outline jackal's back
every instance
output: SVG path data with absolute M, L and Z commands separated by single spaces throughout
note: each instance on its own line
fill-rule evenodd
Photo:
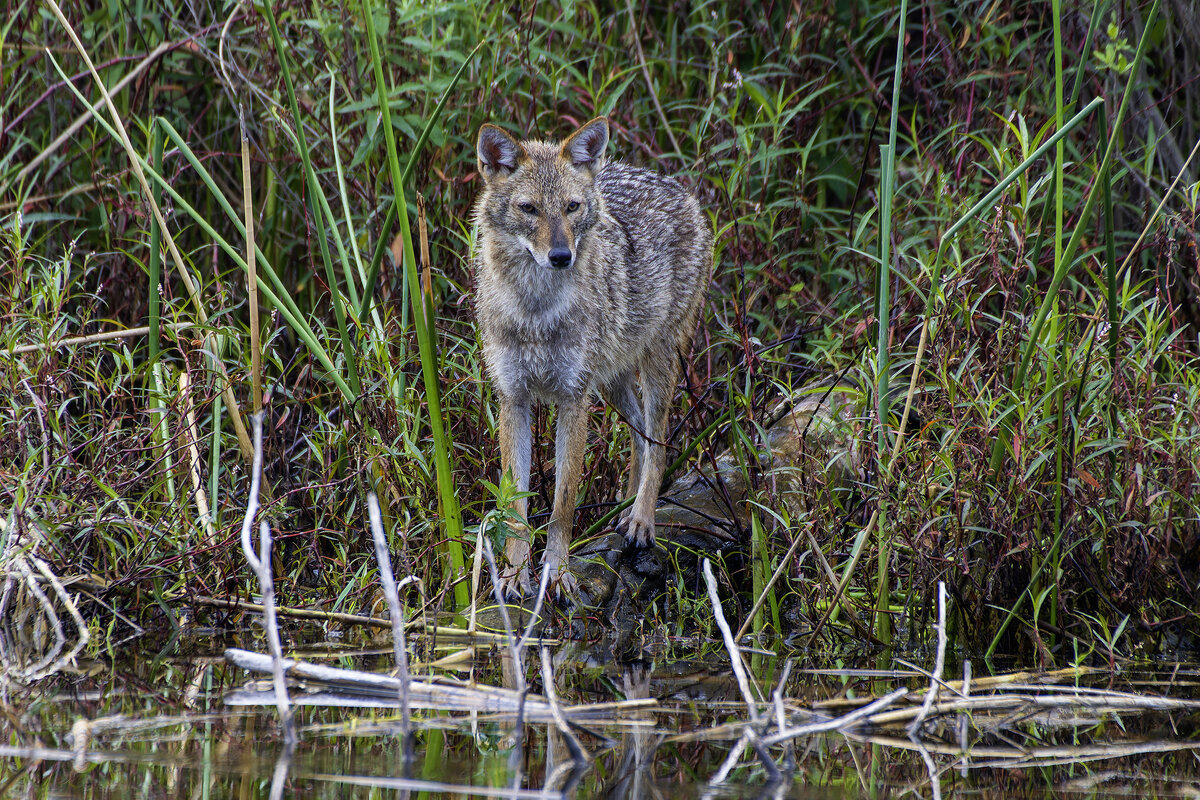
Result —
M 690 337 L 706 292 L 711 266 L 712 239 L 709 224 L 693 196 L 673 178 L 618 162 L 611 162 L 600 170 L 595 180 L 613 227 L 603 238 L 607 251 L 601 255 L 610 270 L 607 301 L 614 310 L 622 308 L 623 313 L 612 314 L 613 335 L 626 341 L 625 348 L 637 341 L 647 347 L 664 347 L 664 336 L 674 345 L 685 345 Z

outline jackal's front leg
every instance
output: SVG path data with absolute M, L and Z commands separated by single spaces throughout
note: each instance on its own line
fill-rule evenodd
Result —
M 523 494 L 528 491 L 531 457 L 531 402 L 502 396 L 500 402 L 499 427 L 499 439 L 501 454 L 501 476 L 509 474 L 519 495 L 511 505 L 520 520 L 519 526 L 505 541 L 505 565 L 501 565 L 501 588 L 506 595 L 530 594 L 531 531 L 527 521 L 527 498 Z
M 568 569 L 569 547 L 587 437 L 587 403 L 585 397 L 573 401 L 561 403 L 558 408 L 556 436 L 556 474 L 554 503 L 544 558 L 548 567 L 548 580 L 552 584 L 557 581 L 565 594 L 575 594 L 575 581 Z

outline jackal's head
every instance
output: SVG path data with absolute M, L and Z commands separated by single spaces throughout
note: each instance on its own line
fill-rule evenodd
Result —
M 488 189 L 479 211 L 481 224 L 486 226 L 489 233 L 504 237 L 524 247 L 539 267 L 563 270 L 574 265 L 581 241 L 600 216 L 601 198 L 595 184 L 595 175 L 602 165 L 609 136 L 608 119 L 598 118 L 583 126 L 561 143 L 534 141 L 518 141 L 498 127 L 486 123 L 479 131 L 477 142 L 478 167 Z

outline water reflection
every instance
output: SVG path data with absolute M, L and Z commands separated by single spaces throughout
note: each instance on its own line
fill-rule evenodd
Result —
M 544 650 L 531 644 L 518 665 L 509 647 L 476 642 L 474 659 L 450 675 L 492 686 L 528 686 L 530 709 L 557 706 L 563 725 L 548 711 L 524 717 L 491 711 L 442 711 L 414 708 L 410 750 L 407 755 L 398 708 L 305 706 L 306 693 L 330 688 L 309 683 L 293 685 L 301 740 L 293 753 L 283 748 L 273 706 L 228 708 L 223 699 L 250 677 L 221 659 L 223 641 L 184 641 L 157 659 L 152 652 L 119 664 L 85 663 L 81 672 L 10 691 L 5 710 L 6 747 L 0 748 L 0 795 L 37 798 L 220 797 L 369 798 L 386 789 L 412 796 L 567 797 L 888 797 L 906 791 L 918 796 L 989 796 L 1044 798 L 1083 793 L 1091 797 L 1189 794 L 1200 785 L 1200 712 L 1186 705 L 1153 709 L 1120 706 L 1120 696 L 1108 693 L 1110 674 L 1079 672 L 1069 686 L 1086 701 L 1071 704 L 1037 700 L 1038 674 L 1008 681 L 993 713 L 974 707 L 968 721 L 948 707 L 962 698 L 944 688 L 941 713 L 925 725 L 917 741 L 904 737 L 902 722 L 889 729 L 811 734 L 768 747 L 785 780 L 774 787 L 752 747 L 741 745 L 725 786 L 707 784 L 741 739 L 747 714 L 728 667 L 718 656 L 677 660 L 665 649 L 635 663 L 617 663 L 606 651 L 573 644 Z M 847 660 L 808 658 L 789 671 L 776 659 L 751 657 L 752 674 L 761 690 L 763 715 L 783 714 L 788 727 L 822 724 L 864 707 L 883 687 L 920 690 L 928 680 L 910 670 L 858 670 Z M 1190 664 L 1118 673 L 1113 687 L 1183 698 L 1197 698 L 1200 670 Z M 311 662 L 375 670 L 387 663 L 374 650 L 358 655 L 340 646 L 292 648 Z M 991 690 L 985 676 L 973 680 L 973 695 Z

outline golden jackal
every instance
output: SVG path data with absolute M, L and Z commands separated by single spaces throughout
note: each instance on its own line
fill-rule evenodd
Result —
M 683 355 L 687 355 L 705 295 L 712 264 L 712 229 L 695 199 L 675 180 L 604 158 L 610 132 L 606 118 L 588 122 L 563 142 L 518 141 L 494 125 L 483 125 L 477 139 L 478 170 L 486 183 L 474 209 L 477 228 L 476 309 L 486 367 L 500 401 L 499 432 L 502 471 L 510 472 L 520 493 L 528 490 L 531 453 L 531 404 L 536 400 L 557 405 L 554 503 L 545 552 L 550 581 L 572 594 L 576 586 L 567 568 L 568 550 L 586 442 L 589 395 L 597 389 L 633 429 L 627 496 L 638 496 L 617 524 L 629 542 L 646 547 L 655 542 L 654 515 L 664 470 L 668 415 Z M 529 538 L 510 537 L 505 545 L 509 570 L 501 578 L 510 593 L 529 592 Z M 515 509 L 525 519 L 528 505 L 522 496 Z

